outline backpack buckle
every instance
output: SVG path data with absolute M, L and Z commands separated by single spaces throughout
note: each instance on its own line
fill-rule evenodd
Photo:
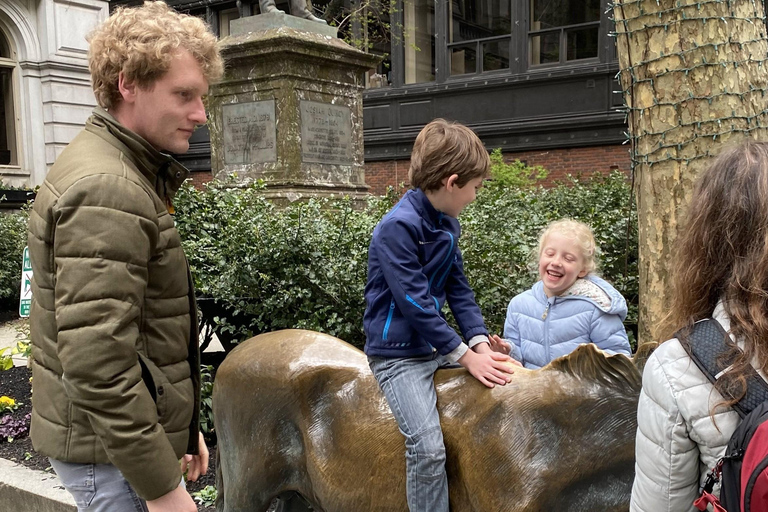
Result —
M 722 471 L 722 467 L 725 459 L 720 459 L 716 464 L 707 474 L 703 485 L 700 490 L 702 494 L 711 494 L 715 484 L 719 482 Z

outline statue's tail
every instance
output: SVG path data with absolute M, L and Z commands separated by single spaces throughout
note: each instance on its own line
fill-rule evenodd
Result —
M 216 455 L 216 481 L 215 483 L 217 491 L 217 496 L 215 502 L 215 507 L 218 512 L 222 512 L 225 510 L 224 495 L 225 495 L 224 488 L 224 484 L 223 480 L 221 463 L 220 450 L 217 446 Z

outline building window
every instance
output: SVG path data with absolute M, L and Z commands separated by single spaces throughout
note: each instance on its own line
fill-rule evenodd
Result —
M 16 119 L 14 105 L 14 89 L 13 84 L 14 74 L 17 64 L 8 40 L 2 32 L 0 32 L 0 91 L 2 95 L 2 101 L 0 101 L 0 165 L 18 165 L 16 138 Z
M 230 35 L 230 25 L 231 21 L 238 19 L 240 17 L 238 8 L 232 8 L 223 10 L 218 12 L 219 32 L 219 39 L 226 37 Z
M 570 61 L 586 59 L 596 59 L 598 55 L 598 44 L 600 21 L 600 0 L 530 0 L 530 18 L 531 22 L 529 37 L 530 64 L 533 66 L 549 64 L 562 64 Z
M 405 72 L 405 84 L 411 84 L 435 81 L 435 23 L 434 0 L 403 0 L 403 37 Z
M 450 60 L 450 74 L 453 76 L 508 69 L 510 60 L 511 28 L 511 3 L 507 0 L 451 0 L 449 3 L 448 52 Z

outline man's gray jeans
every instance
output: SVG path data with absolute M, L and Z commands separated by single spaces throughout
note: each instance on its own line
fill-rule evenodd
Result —
M 64 462 L 49 458 L 50 463 L 63 485 L 74 498 L 78 512 L 148 512 L 146 502 L 139 497 L 117 468 L 110 464 L 84 464 Z M 184 486 L 183 479 L 180 485 Z

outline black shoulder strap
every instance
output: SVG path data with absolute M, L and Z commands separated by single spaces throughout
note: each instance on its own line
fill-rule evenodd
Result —
M 677 333 L 677 337 L 696 365 L 714 385 L 719 377 L 732 365 L 734 357 L 728 358 L 721 357 L 729 348 L 726 343 L 730 338 L 719 322 L 715 319 L 709 318 L 695 323 L 687 336 Z M 768 383 L 762 379 L 755 369 L 750 367 L 747 377 L 747 392 L 733 407 L 742 419 L 756 407 L 768 399 Z

